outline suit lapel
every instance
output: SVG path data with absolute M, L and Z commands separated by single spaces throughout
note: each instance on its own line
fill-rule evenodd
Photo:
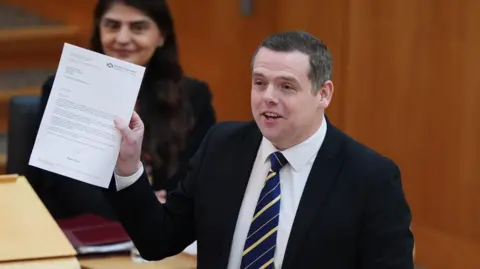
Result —
M 228 263 L 229 254 L 230 254 L 233 237 L 237 220 L 243 199 L 253 166 L 260 144 L 262 136 L 257 126 L 253 123 L 248 128 L 233 151 L 228 153 L 234 160 L 229 159 L 228 163 L 233 163 L 232 172 L 228 180 L 223 185 L 222 196 L 220 200 L 227 210 L 222 211 L 223 216 L 222 218 L 225 222 L 226 226 L 225 231 L 226 235 L 223 244 L 223 249 L 229 250 L 222 253 L 226 254 L 218 258 L 221 259 L 222 268 L 226 268 Z
M 292 263 L 295 255 L 304 237 L 307 233 L 313 220 L 320 208 L 323 201 L 328 193 L 329 189 L 337 176 L 342 163 L 342 159 L 340 154 L 341 138 L 340 132 L 332 125 L 327 120 L 327 133 L 324 141 L 318 153 L 313 165 L 303 192 L 295 218 L 292 229 L 290 234 L 282 268 L 294 268 Z

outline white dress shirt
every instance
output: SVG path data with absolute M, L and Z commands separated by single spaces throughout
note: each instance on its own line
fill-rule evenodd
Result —
M 281 189 L 280 204 L 279 225 L 277 235 L 277 241 L 274 264 L 277 269 L 281 268 L 290 233 L 298 206 L 308 177 L 316 156 L 324 140 L 327 130 L 327 125 L 324 117 L 320 128 L 309 138 L 301 143 L 282 151 L 281 152 L 289 163 L 280 170 L 280 185 Z M 237 220 L 233 238 L 229 260 L 228 269 L 236 269 L 240 268 L 244 246 L 258 199 L 268 172 L 270 168 L 269 155 L 277 150 L 270 141 L 263 137 L 257 154 Z M 134 174 L 128 177 L 122 177 L 115 175 L 116 180 L 117 190 L 123 189 L 131 185 L 140 177 L 143 172 L 143 167 Z
M 320 127 L 315 134 L 303 142 L 281 152 L 289 163 L 280 170 L 280 204 L 279 225 L 277 235 L 277 240 L 274 263 L 277 269 L 281 268 L 290 233 L 298 206 L 309 174 L 318 151 L 322 144 L 326 134 L 327 126 L 326 122 L 324 118 Z M 268 172 L 270 168 L 269 155 L 277 150 L 269 140 L 263 138 L 251 173 L 237 221 L 236 228 L 234 232 L 228 267 L 228 269 L 236 269 L 240 268 L 244 246 L 258 199 Z

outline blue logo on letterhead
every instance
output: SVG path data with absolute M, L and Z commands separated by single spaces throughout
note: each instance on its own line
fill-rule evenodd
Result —
M 108 62 L 107 64 L 106 64 L 108 68 L 113 68 L 115 70 L 127 73 L 134 75 L 136 74 L 136 71 L 134 70 L 129 69 L 129 68 Z

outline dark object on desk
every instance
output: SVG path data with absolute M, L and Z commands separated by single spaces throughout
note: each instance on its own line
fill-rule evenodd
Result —
M 71 243 L 80 254 L 104 253 L 121 252 L 129 251 L 133 246 L 129 237 L 123 228 L 118 222 L 109 220 L 93 214 L 85 214 L 76 217 L 65 219 L 58 219 L 57 223 Z
M 33 130 L 36 130 L 37 116 L 40 103 L 40 96 L 15 96 L 10 99 L 9 106 L 9 117 L 7 137 L 8 137 L 7 154 L 7 163 L 6 170 L 7 174 L 16 174 L 25 175 L 27 170 L 29 159 L 33 144 L 31 141 L 34 141 L 36 134 Z

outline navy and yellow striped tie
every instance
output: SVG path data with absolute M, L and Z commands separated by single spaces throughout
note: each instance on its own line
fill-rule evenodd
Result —
M 280 152 L 276 152 L 269 155 L 271 167 L 269 171 L 259 198 L 244 247 L 241 269 L 259 269 L 274 268 L 274 260 L 280 209 L 280 170 L 287 162 L 284 156 Z

